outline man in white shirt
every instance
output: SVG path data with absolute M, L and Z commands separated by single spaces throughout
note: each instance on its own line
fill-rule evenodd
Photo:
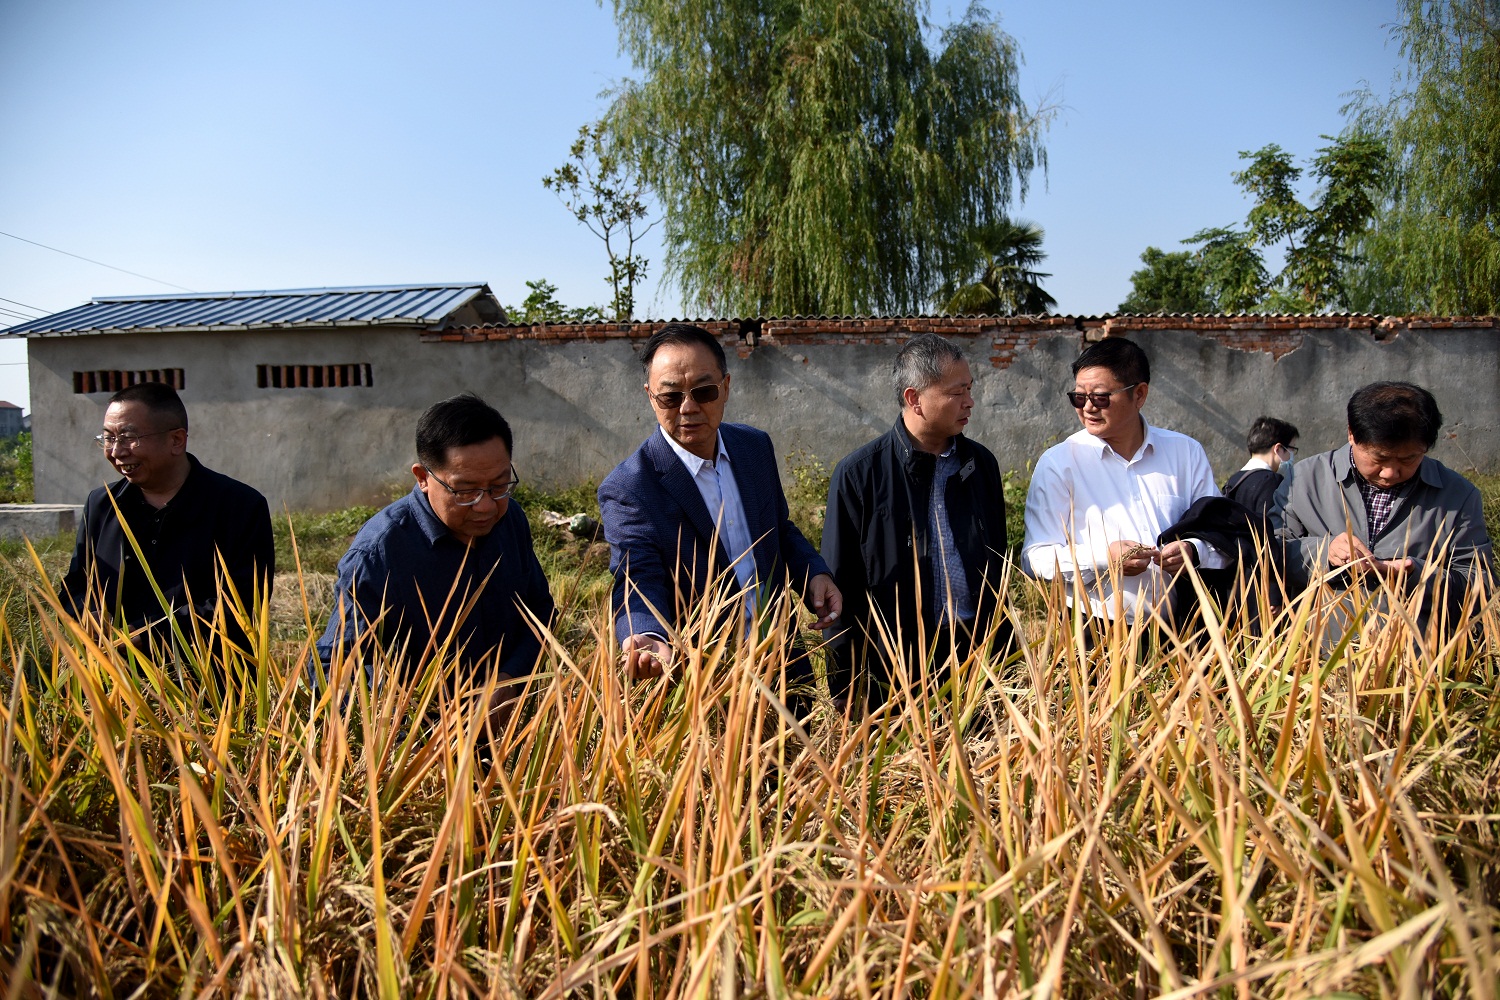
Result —
M 1175 577 L 1189 560 L 1204 569 L 1224 568 L 1230 559 L 1200 539 L 1179 540 L 1157 547 L 1157 538 L 1182 517 L 1197 498 L 1219 495 L 1206 454 L 1195 439 L 1148 424 L 1140 414 L 1149 394 L 1150 368 L 1146 353 L 1132 341 L 1111 337 L 1089 346 L 1071 366 L 1075 384 L 1067 396 L 1077 412 L 1083 428 L 1043 454 L 1033 473 L 1026 503 L 1023 561 L 1031 573 L 1048 581 L 1061 573 L 1082 583 L 1095 618 L 1135 617 L 1163 607 Z
M 818 630 L 832 626 L 842 608 L 842 598 L 825 562 L 790 520 L 770 438 L 757 428 L 722 421 L 731 383 L 723 348 L 707 329 L 675 322 L 652 334 L 639 354 L 646 374 L 645 390 L 659 428 L 606 478 L 598 490 L 604 534 L 611 547 L 611 570 L 615 579 L 611 608 L 627 674 L 637 680 L 656 676 L 672 665 L 674 651 L 669 636 L 722 586 L 751 604 L 775 597 L 786 585 L 801 593 Z M 788 678 L 800 684 L 812 675 L 804 656 L 793 664 L 803 675 Z

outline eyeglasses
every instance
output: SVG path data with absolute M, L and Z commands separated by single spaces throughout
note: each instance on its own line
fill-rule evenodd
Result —
M 101 449 L 108 451 L 114 448 L 125 450 L 132 450 L 140 440 L 171 433 L 182 428 L 178 427 L 156 432 L 141 434 L 127 432 L 117 435 L 105 432 L 95 436 L 93 440 Z
M 1075 409 L 1083 409 L 1087 401 L 1098 409 L 1107 409 L 1111 403 L 1111 397 L 1116 394 L 1129 391 L 1142 383 L 1139 382 L 1106 392 L 1081 392 L 1071 391 L 1065 393 L 1070 402 Z
M 700 405 L 712 402 L 718 399 L 721 393 L 722 383 L 696 386 L 685 392 L 676 390 L 659 393 L 651 393 L 648 387 L 648 393 L 658 406 L 664 409 L 670 410 L 679 408 L 683 403 L 687 395 L 691 395 L 694 401 Z
M 469 507 L 476 505 L 486 496 L 496 503 L 511 496 L 521 479 L 513 465 L 511 471 L 513 479 L 503 487 L 481 488 L 458 490 L 443 481 L 428 467 L 424 463 L 423 467 L 431 478 L 448 491 L 457 505 Z

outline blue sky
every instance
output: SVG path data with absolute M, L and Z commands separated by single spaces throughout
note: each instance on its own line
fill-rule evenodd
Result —
M 520 302 L 528 279 L 547 278 L 569 305 L 607 302 L 603 250 L 539 183 L 563 159 L 578 127 L 599 114 L 599 93 L 632 69 L 620 56 L 610 8 L 586 2 L 255 0 L 0 0 L 0 231 L 198 291 L 475 279 L 488 281 L 503 302 Z M 1022 89 L 1028 100 L 1061 107 L 1047 139 L 1051 168 L 1015 212 L 1045 227 L 1050 289 L 1067 314 L 1110 312 L 1126 294 L 1141 250 L 1152 243 L 1169 249 L 1200 228 L 1242 220 L 1248 205 L 1230 180 L 1240 152 L 1275 142 L 1305 158 L 1341 127 L 1345 95 L 1364 84 L 1387 94 L 1403 62 L 1390 32 L 1395 0 L 1262 0 L 1258 3 L 1056 1 L 990 4 L 1023 52 Z M 177 290 L 0 236 L 0 297 L 50 313 L 100 296 Z M 28 406 L 23 344 L 0 341 L 0 398 Z M 647 240 L 653 275 L 641 299 L 643 315 L 676 316 L 684 311 L 675 289 L 657 285 L 659 247 Z M 940 25 L 963 5 L 934 3 L 929 16 Z

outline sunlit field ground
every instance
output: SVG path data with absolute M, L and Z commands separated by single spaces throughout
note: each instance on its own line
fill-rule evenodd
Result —
M 250 655 L 213 662 L 205 641 L 177 661 L 155 662 L 107 628 L 60 620 L 40 579 L 65 565 L 69 540 L 0 550 L 5 610 L 0 656 L 0 976 L 5 996 L 916 996 L 1494 997 L 1500 962 L 1500 603 L 1472 594 L 1467 628 L 1446 639 L 1417 635 L 1400 607 L 1335 632 L 1317 592 L 1292 603 L 1257 633 L 1239 626 L 1257 599 L 1205 616 L 1188 635 L 1117 633 L 1087 653 L 1061 594 L 1020 578 L 999 582 L 1023 646 L 953 664 L 954 683 L 931 692 L 913 663 L 890 706 L 851 720 L 822 699 L 804 724 L 782 709 L 783 642 L 796 609 L 780 606 L 759 646 L 731 641 L 705 606 L 676 639 L 687 655 L 677 682 L 625 683 L 604 612 L 607 554 L 597 541 L 537 529 L 560 611 L 521 708 L 492 743 L 484 730 L 483 694 L 447 677 L 440 658 L 412 683 L 368 685 L 350 662 L 382 658 L 362 647 L 317 690 L 303 668 L 330 603 L 333 564 L 368 511 L 352 510 L 282 524 L 275 600 L 233 610 L 252 637 Z M 527 496 L 527 509 L 588 510 L 587 490 L 568 497 Z M 800 522 L 816 536 L 815 503 L 793 491 Z

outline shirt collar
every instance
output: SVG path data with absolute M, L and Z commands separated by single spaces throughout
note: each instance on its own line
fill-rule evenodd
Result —
M 120 486 L 115 495 L 122 502 L 128 500 L 144 505 L 158 511 L 192 506 L 201 485 L 203 477 L 200 473 L 201 463 L 192 454 L 188 452 L 189 471 L 182 484 L 169 500 L 159 508 L 151 507 L 140 487 L 123 478 L 119 480 Z
M 1274 471 L 1266 461 L 1253 455 L 1242 467 L 1242 471 L 1257 471 L 1261 470 L 1268 471 Z
M 445 540 L 457 542 L 447 526 L 442 523 L 433 510 L 427 496 L 420 486 L 414 484 L 411 495 L 411 507 L 418 527 L 430 545 L 434 547 Z
M 1154 451 L 1155 437 L 1155 429 L 1142 415 L 1141 419 L 1144 430 L 1144 435 L 1142 443 L 1136 455 L 1128 456 L 1119 455 L 1107 442 L 1100 438 L 1088 433 L 1085 428 L 1081 431 L 1086 438 L 1088 443 L 1099 451 L 1101 460 L 1111 454 L 1119 457 L 1128 464 L 1138 455 L 1143 457 Z
M 904 415 L 898 415 L 893 431 L 895 434 L 903 464 L 909 464 L 915 456 L 927 453 L 918 448 L 910 432 L 906 427 L 904 421 Z M 964 434 L 957 434 L 950 438 L 948 448 L 933 458 L 948 458 L 956 455 L 960 447 Z
M 665 441 L 683 464 L 691 476 L 695 478 L 704 467 L 714 466 L 717 459 L 721 459 L 727 463 L 731 460 L 724 443 L 721 432 L 716 431 L 716 460 L 704 459 L 686 450 L 667 433 L 664 428 L 658 428 Z

